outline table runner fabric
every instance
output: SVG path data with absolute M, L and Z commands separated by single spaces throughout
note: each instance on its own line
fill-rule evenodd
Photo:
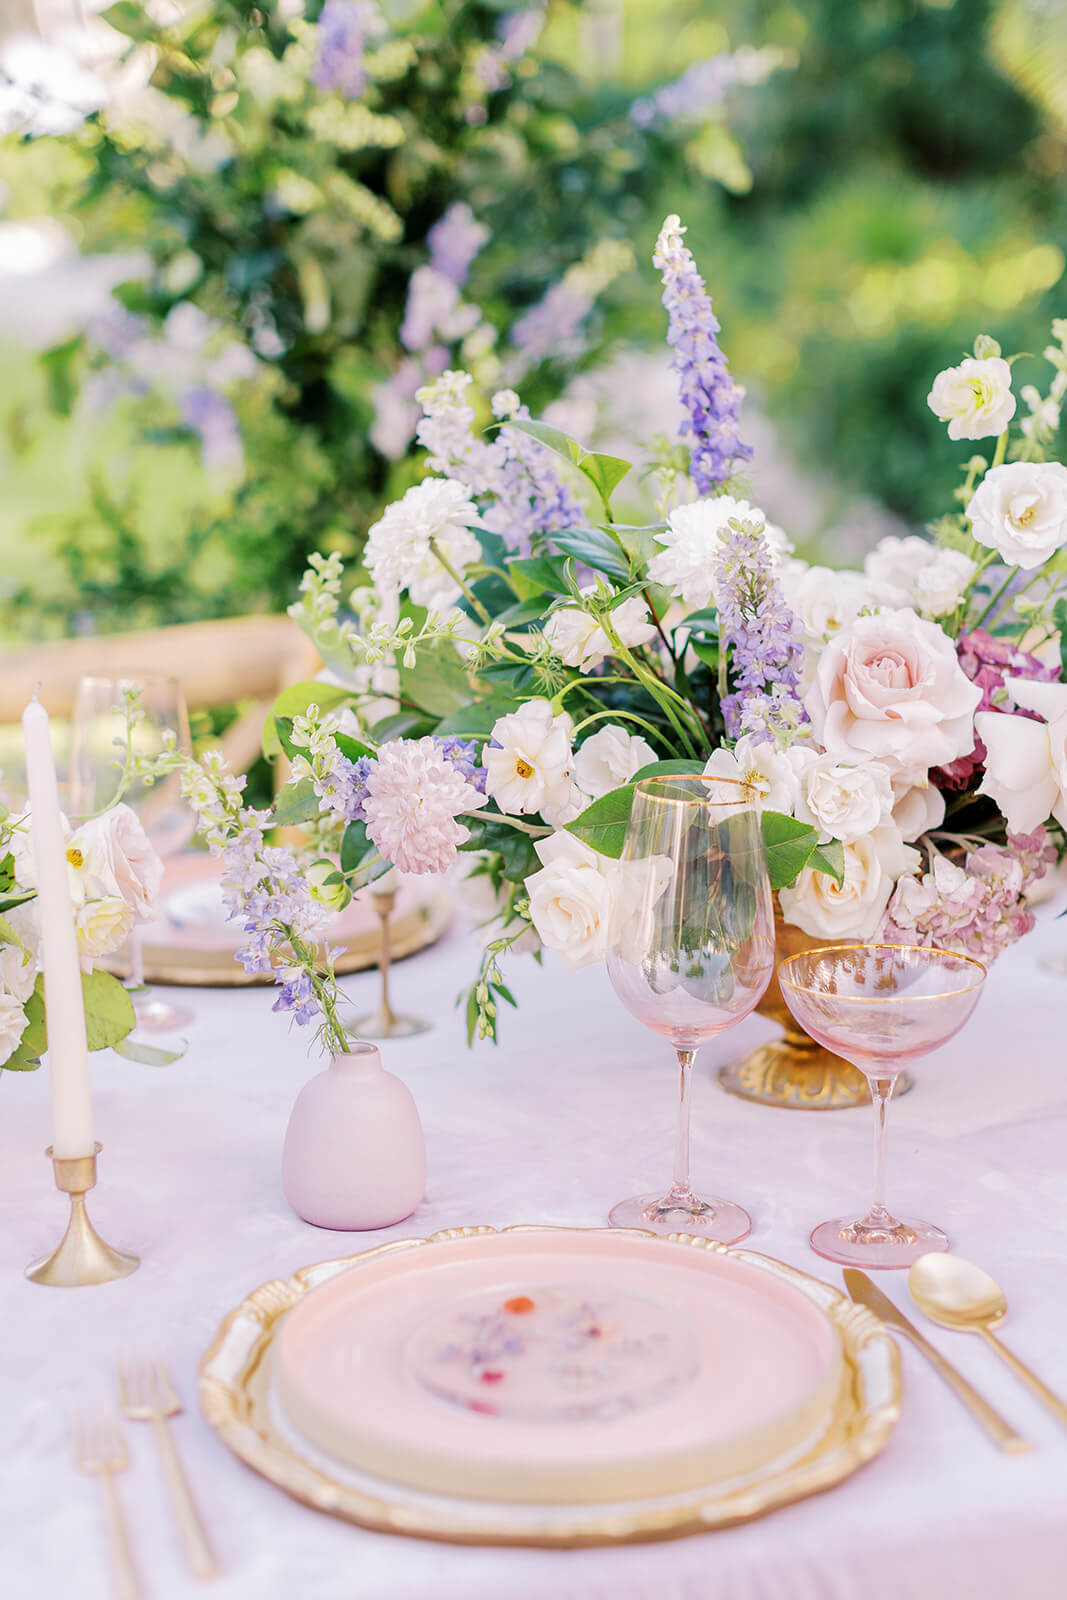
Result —
M 285 1204 L 279 1159 L 288 1110 L 316 1064 L 262 991 L 193 992 L 188 1056 L 162 1070 L 103 1055 L 92 1058 L 94 1104 L 103 1153 L 90 1211 L 108 1242 L 141 1253 L 142 1269 L 124 1282 L 73 1291 L 45 1290 L 22 1279 L 24 1265 L 56 1244 L 66 1218 L 42 1150 L 50 1142 L 47 1073 L 5 1077 L 0 1089 L 3 1320 L 0 1401 L 7 1471 L 0 1501 L 0 1591 L 7 1600 L 105 1600 L 110 1595 L 97 1486 L 72 1469 L 69 1430 L 75 1409 L 112 1403 L 118 1355 L 163 1353 L 189 1408 L 175 1428 L 226 1573 L 209 1591 L 224 1600 L 788 1600 L 1062 1600 L 1067 1557 L 1067 1437 L 975 1338 L 933 1329 L 930 1336 L 1035 1444 L 1029 1457 L 1001 1457 L 916 1354 L 904 1349 L 905 1411 L 884 1455 L 834 1491 L 736 1529 L 658 1545 L 562 1552 L 455 1548 L 366 1532 L 303 1508 L 235 1460 L 198 1415 L 196 1369 L 222 1318 L 253 1287 L 311 1262 L 450 1226 L 530 1222 L 599 1226 L 617 1199 L 667 1182 L 676 1088 L 669 1049 L 622 1011 L 600 966 L 569 975 L 554 959 L 511 963 L 520 1010 L 503 1018 L 503 1047 L 467 1050 L 455 996 L 474 966 L 472 939 L 460 929 L 395 969 L 394 1003 L 435 1019 L 431 1033 L 384 1046 L 385 1063 L 411 1086 L 428 1131 L 428 1196 L 410 1221 L 377 1234 L 332 1234 L 303 1224 Z M 1057 1388 L 1067 1390 L 1067 978 L 1041 969 L 1042 957 L 1067 952 L 1062 896 L 1040 909 L 1038 930 L 1000 960 L 972 1025 L 924 1068 L 919 1088 L 892 1108 L 890 1202 L 946 1226 L 957 1249 L 1000 1279 L 1011 1306 L 1004 1337 Z M 696 1186 L 741 1201 L 756 1219 L 747 1244 L 840 1285 L 840 1273 L 806 1247 L 811 1224 L 864 1204 L 870 1185 L 870 1120 L 864 1112 L 788 1113 L 732 1100 L 712 1083 L 714 1067 L 772 1032 L 758 1017 L 701 1052 L 693 1118 Z M 151 1597 L 166 1600 L 210 1592 L 185 1574 L 148 1428 L 127 1424 L 134 1465 L 119 1486 Z M 362 973 L 344 982 L 359 1011 L 372 1009 L 376 978 Z M 909 1312 L 905 1275 L 881 1274 L 878 1281 Z

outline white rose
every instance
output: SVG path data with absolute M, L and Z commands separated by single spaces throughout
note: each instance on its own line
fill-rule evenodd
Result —
M 540 809 L 545 822 L 555 828 L 561 828 L 581 814 L 588 804 L 588 798 L 573 779 L 569 779 L 559 785 L 550 797 L 544 800 Z
M 809 566 L 800 560 L 789 560 L 782 568 L 779 578 L 785 600 L 802 624 L 807 645 L 818 646 L 851 622 L 865 609 L 879 603 L 880 599 L 864 575 L 854 570 L 836 570 L 821 566 Z
M 486 791 L 504 813 L 516 814 L 541 811 L 544 805 L 565 804 L 572 798 L 570 720 L 566 714 L 554 714 L 549 700 L 535 698 L 523 704 L 517 712 L 507 714 L 497 720 L 492 730 L 491 743 L 483 748 L 482 760 L 487 772 Z
M 945 797 L 941 790 L 929 782 L 924 772 L 921 776 L 903 775 L 894 781 L 894 800 L 892 819 L 906 843 L 912 843 L 924 833 L 941 826 L 945 815 Z
M 17 945 L 9 944 L 0 948 L 0 993 L 13 997 L 20 1005 L 25 1003 L 33 991 L 37 975 L 37 964 L 29 950 L 24 950 Z
M 847 762 L 882 761 L 894 776 L 945 764 L 974 749 L 974 714 L 982 691 L 968 679 L 957 661 L 956 648 L 940 626 L 907 608 L 859 618 L 827 643 L 804 701 L 817 738 L 826 751 Z
M 713 752 L 705 764 L 704 775 L 744 784 L 758 795 L 763 809 L 792 814 L 799 799 L 801 775 L 808 763 L 815 759 L 815 751 L 803 746 L 795 746 L 780 752 L 770 740 L 757 740 L 753 735 L 744 735 L 737 742 L 733 751 L 721 748 Z
M 616 649 L 607 633 L 594 616 L 577 607 L 564 607 L 552 614 L 544 628 L 544 634 L 567 665 L 589 673 Z M 655 626 L 650 622 L 648 608 L 639 597 L 633 596 L 614 608 L 610 615 L 611 625 L 624 646 L 631 648 L 643 646 L 656 636 Z M 595 592 L 587 588 L 583 593 Z
M 27 1019 L 22 1005 L 13 994 L 0 993 L 0 1066 L 13 1055 L 19 1044 L 26 1027 Z
M 1067 542 L 1067 469 L 1060 462 L 1014 462 L 988 470 L 965 510 L 971 520 L 973 536 L 978 543 L 997 552 L 1007 563 L 1028 571 L 1038 567 Z
M 571 970 L 604 959 L 613 946 L 615 927 L 615 863 L 604 858 L 569 834 L 562 831 L 536 843 L 535 849 L 544 866 L 526 879 L 531 920 L 545 946 L 561 955 Z
M 690 609 L 703 609 L 714 600 L 714 565 L 722 535 L 731 521 L 742 520 L 762 525 L 765 538 L 775 558 L 783 558 L 792 547 L 781 529 L 766 522 L 763 512 L 746 501 L 727 495 L 707 497 L 676 508 L 669 513 L 667 530 L 654 536 L 663 549 L 650 559 L 647 570 L 650 581 L 668 589 L 683 600 Z
M 893 789 L 888 768 L 878 762 L 868 762 L 861 766 L 841 764 L 834 755 L 821 755 L 811 763 L 801 777 L 799 799 L 795 813 L 798 819 L 816 826 L 832 837 L 846 843 L 852 842 L 889 821 L 893 806 Z
M 608 723 L 581 744 L 574 758 L 574 776 L 582 792 L 591 799 L 596 799 L 629 782 L 640 769 L 657 761 L 656 753 L 648 742 L 639 735 L 631 735 L 620 725 Z
M 1016 704 L 1045 718 L 1043 723 L 998 712 L 981 712 L 975 719 L 976 731 L 986 748 L 985 773 L 977 793 L 990 796 L 1001 810 L 1012 833 L 1029 834 L 1051 816 L 1067 828 L 1067 684 L 1006 677 L 1005 684 Z
M 898 876 L 915 871 L 921 862 L 920 852 L 904 844 L 897 829 L 890 824 L 844 845 L 844 882 L 839 886 L 831 876 L 806 868 L 793 887 L 778 891 L 784 919 L 815 938 L 868 940 L 878 932 Z
M 135 813 L 126 804 L 120 804 L 85 823 L 74 834 L 68 844 L 68 861 L 73 850 L 80 853 L 83 861 L 77 869 L 83 876 L 85 897 L 119 895 L 130 908 L 137 922 L 149 921 L 153 916 L 163 874 L 163 864 Z
M 918 536 L 900 538 L 889 536 L 881 540 L 865 559 L 864 569 L 868 579 L 896 606 L 912 605 L 929 617 L 939 617 L 954 611 L 976 569 L 976 563 L 960 551 L 939 547 Z
M 1015 414 L 1016 404 L 1011 388 L 1011 369 L 1008 362 L 997 355 L 983 358 L 966 357 L 959 366 L 946 369 L 936 377 L 927 400 L 930 409 L 943 421 L 947 421 L 950 440 L 975 439 L 1002 434 Z
M 113 953 L 123 944 L 134 924 L 135 919 L 132 909 L 121 896 L 113 895 L 87 901 L 76 911 L 75 920 L 78 951 L 90 964 L 95 958 Z

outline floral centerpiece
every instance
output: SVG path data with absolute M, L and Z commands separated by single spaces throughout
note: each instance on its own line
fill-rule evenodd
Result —
M 770 874 L 786 924 L 812 937 L 948 944 L 989 959 L 1032 926 L 1026 891 L 1055 857 L 1067 819 L 1067 695 L 1058 643 L 1067 619 L 1067 467 L 1050 459 L 1067 381 L 1067 321 L 1055 322 L 1050 389 L 1013 391 L 1011 364 L 988 336 L 934 380 L 928 403 L 955 440 L 993 440 L 992 454 L 967 457 L 958 500 L 924 537 L 883 539 L 859 571 L 831 571 L 796 559 L 786 534 L 747 499 L 741 401 L 718 341 L 719 325 L 676 216 L 666 220 L 655 250 L 685 417 L 681 440 L 652 460 L 662 520 L 640 527 L 616 521 L 611 502 L 631 463 L 592 451 L 529 416 L 515 392 L 498 392 L 482 418 L 469 375 L 449 371 L 419 391 L 427 472 L 370 530 L 364 558 L 370 582 L 347 595 L 339 557 L 313 559 L 292 614 L 320 649 L 329 680 L 290 688 L 277 703 L 268 741 L 288 754 L 293 770 L 271 815 L 245 809 L 239 779 L 171 757 L 224 865 L 225 894 L 249 935 L 240 955 L 248 971 L 273 971 L 282 989 L 276 1004 L 302 1022 L 318 1019 L 331 1046 L 344 1048 L 329 967 L 315 964 L 332 909 L 390 863 L 408 873 L 444 873 L 465 862 L 467 884 L 484 908 L 484 955 L 466 999 L 470 1034 L 496 1037 L 499 1002 L 512 1003 L 501 965 L 508 951 L 550 948 L 573 967 L 602 959 L 615 940 L 628 895 L 620 855 L 635 779 L 650 772 L 701 772 L 740 779 L 761 797 Z M 306 828 L 303 854 L 267 844 L 265 829 L 282 821 Z
M 164 867 L 133 810 L 121 801 L 74 827 L 65 822 L 67 864 L 78 950 L 81 958 L 87 1041 L 90 1052 L 110 1047 L 135 1059 L 157 1059 L 161 1053 L 126 1041 L 135 1025 L 134 1006 L 125 987 L 96 963 L 118 951 L 136 926 L 153 920 Z M 47 1046 L 47 1022 L 37 906 L 37 894 L 29 812 L 0 806 L 0 1069 L 23 1071 L 36 1069 Z M 138 716 L 135 703 L 127 709 L 131 726 Z

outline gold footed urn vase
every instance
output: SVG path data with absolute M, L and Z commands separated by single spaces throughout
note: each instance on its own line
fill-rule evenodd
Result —
M 775 974 L 756 1011 L 784 1027 L 784 1036 L 761 1045 L 746 1056 L 719 1069 L 719 1081 L 729 1093 L 761 1104 L 807 1110 L 838 1109 L 872 1103 L 867 1081 L 856 1067 L 817 1043 L 800 1027 L 785 1003 Z M 795 954 L 846 942 L 816 938 L 786 923 L 775 900 L 776 955 L 779 962 Z M 912 1087 L 911 1080 L 904 1073 L 894 1091 L 897 1097 Z

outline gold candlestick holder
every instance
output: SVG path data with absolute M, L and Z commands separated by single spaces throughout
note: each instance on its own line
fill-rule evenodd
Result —
M 396 890 L 377 891 L 372 888 L 371 899 L 379 921 L 380 933 L 378 965 L 381 985 L 378 1007 L 371 1015 L 352 1019 L 348 1024 L 352 1032 L 359 1037 L 367 1040 L 407 1037 L 426 1031 L 432 1026 L 429 1022 L 414 1017 L 396 1014 L 391 1007 L 389 995 L 389 978 L 392 958 L 389 920 L 395 907 Z
M 68 1287 L 102 1283 L 128 1276 L 141 1264 L 138 1256 L 113 1249 L 96 1232 L 87 1214 L 84 1195 L 96 1185 L 97 1155 L 102 1147 L 97 1141 L 92 1154 L 79 1157 L 56 1158 L 50 1145 L 44 1153 L 52 1159 L 56 1186 L 61 1192 L 70 1195 L 71 1208 L 69 1222 L 63 1239 L 51 1255 L 27 1268 L 26 1275 L 31 1281 L 42 1285 Z

